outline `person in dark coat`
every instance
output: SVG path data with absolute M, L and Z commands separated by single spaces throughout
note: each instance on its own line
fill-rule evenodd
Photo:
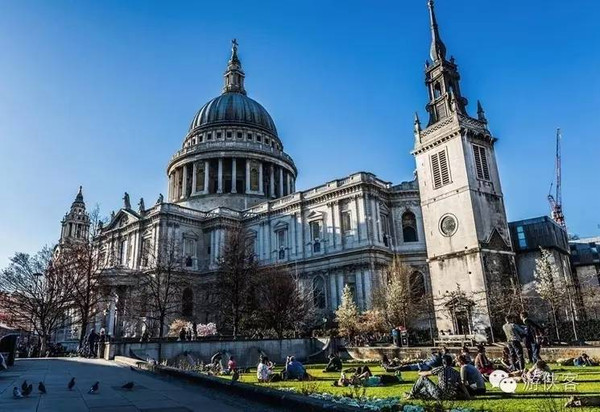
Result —
M 96 345 L 98 338 L 98 334 L 94 331 L 96 330 L 92 328 L 88 336 L 88 345 L 90 353 L 90 356 L 95 358 L 96 357 L 97 349 Z
M 539 360 L 541 360 L 540 356 L 541 344 L 543 332 L 543 328 L 540 327 L 539 324 L 529 317 L 528 313 L 524 311 L 525 312 L 521 312 L 521 318 L 525 327 L 525 334 L 524 341 L 527 351 L 529 360 L 531 363 L 535 363 Z

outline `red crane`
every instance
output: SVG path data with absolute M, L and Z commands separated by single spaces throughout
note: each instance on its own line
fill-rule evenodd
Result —
M 548 198 L 551 210 L 551 216 L 554 221 L 562 227 L 566 229 L 565 219 L 562 208 L 561 179 L 561 138 L 562 138 L 560 129 L 557 129 L 556 138 L 556 162 L 555 166 L 556 188 L 555 195 L 552 194 L 552 189 L 554 182 L 551 183 Z

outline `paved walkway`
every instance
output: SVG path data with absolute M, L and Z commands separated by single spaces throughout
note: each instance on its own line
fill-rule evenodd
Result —
M 160 412 L 216 411 L 220 412 L 247 411 L 273 411 L 273 408 L 234 396 L 228 396 L 224 393 L 174 379 L 161 378 L 144 372 L 133 371 L 127 366 L 122 366 L 110 361 L 72 358 L 17 359 L 14 367 L 0 372 L 0 411 L 35 411 L 78 412 L 83 411 L 106 412 L 131 412 L 135 411 Z M 20 387 L 24 379 L 33 384 L 34 390 L 28 398 L 14 399 L 12 392 L 14 386 Z M 86 393 L 95 381 L 100 381 L 100 391 L 96 394 Z M 37 386 L 40 381 L 44 382 L 48 392 L 45 396 L 38 393 Z M 132 380 L 136 386 L 130 391 L 120 389 L 121 385 Z M 67 385 L 72 376 L 76 378 L 76 385 L 73 391 L 67 390 Z

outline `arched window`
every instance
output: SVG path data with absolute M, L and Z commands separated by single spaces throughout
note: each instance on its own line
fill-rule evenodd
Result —
M 324 279 L 320 276 L 318 276 L 313 279 L 313 302 L 315 307 L 319 308 L 324 309 L 326 305 L 325 284 Z
M 410 274 L 410 288 L 411 294 L 413 301 L 418 301 L 422 299 L 426 293 L 424 276 L 420 271 L 415 271 Z
M 441 96 L 441 86 L 439 82 L 436 82 L 434 86 L 434 98 L 436 99 Z
M 182 316 L 186 317 L 190 317 L 193 316 L 193 293 L 191 289 L 192 288 L 185 288 L 182 295 Z
M 417 232 L 416 227 L 416 219 L 415 214 L 407 210 L 402 216 L 402 222 L 403 238 L 404 242 L 417 242 L 418 240 Z

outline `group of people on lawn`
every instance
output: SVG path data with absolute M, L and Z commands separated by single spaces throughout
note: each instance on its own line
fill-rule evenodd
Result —
M 294 356 L 287 356 L 284 368 L 279 372 L 275 372 L 275 364 L 269 360 L 267 356 L 264 355 L 260 357 L 260 361 L 257 367 L 257 378 L 260 383 L 275 382 L 285 380 L 310 380 L 311 376 L 306 371 L 306 369 L 300 361 L 296 360 Z

